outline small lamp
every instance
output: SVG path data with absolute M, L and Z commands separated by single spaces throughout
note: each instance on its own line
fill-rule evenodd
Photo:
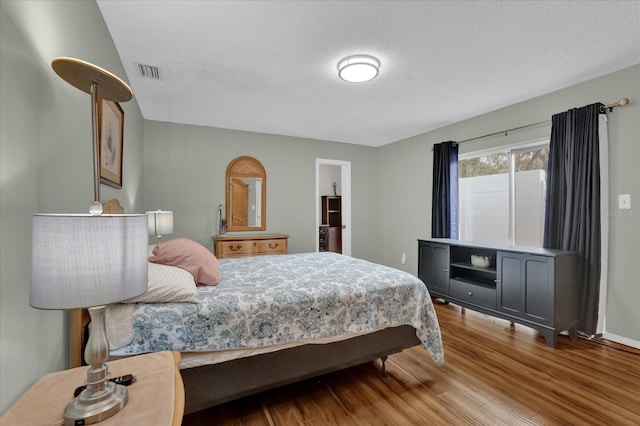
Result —
M 149 235 L 156 235 L 158 244 L 159 244 L 163 234 L 164 235 L 173 233 L 173 211 L 164 211 L 158 210 L 156 211 L 150 211 L 146 212 L 148 219 L 148 231 Z
M 91 319 L 90 335 L 85 350 L 85 358 L 89 366 L 87 372 L 86 389 L 66 406 L 64 413 L 66 425 L 93 424 L 113 416 L 127 404 L 127 388 L 109 381 L 110 375 L 106 363 L 110 351 L 105 330 L 105 306 L 146 292 L 148 282 L 147 249 L 147 219 L 145 215 L 70 215 L 36 214 L 33 219 L 32 268 L 30 303 L 32 307 L 40 309 L 65 309 L 88 308 Z

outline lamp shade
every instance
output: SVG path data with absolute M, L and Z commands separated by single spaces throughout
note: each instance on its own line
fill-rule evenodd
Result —
M 47 309 L 70 309 L 99 306 L 113 303 L 139 295 L 146 291 L 148 283 L 147 246 L 148 240 L 146 215 L 72 215 L 38 214 L 33 217 L 32 272 L 30 294 L 30 305 L 36 308 Z
M 151 235 L 164 235 L 173 233 L 173 211 L 163 211 L 159 210 L 157 211 L 150 211 L 146 212 L 148 219 L 148 233 Z

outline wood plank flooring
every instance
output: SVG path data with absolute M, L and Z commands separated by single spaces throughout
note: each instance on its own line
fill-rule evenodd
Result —
M 446 305 L 434 302 L 442 332 L 445 351 L 445 365 L 436 366 L 422 347 L 415 347 L 390 357 L 387 363 L 387 377 L 381 377 L 379 361 L 337 372 L 242 399 L 185 416 L 182 423 L 186 426 L 226 425 L 477 425 L 640 425 L 640 350 L 605 341 L 572 340 L 564 336 L 559 337 L 556 350 L 547 347 L 542 337 L 532 329 L 463 309 L 453 304 Z

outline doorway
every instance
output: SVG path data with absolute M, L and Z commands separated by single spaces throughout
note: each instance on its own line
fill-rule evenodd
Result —
M 319 251 L 320 242 L 319 231 L 319 226 L 321 223 L 321 196 L 326 195 L 341 195 L 341 201 L 342 253 L 351 257 L 351 163 L 348 161 L 325 159 L 316 159 L 316 217 L 314 230 L 316 251 Z M 335 192 L 334 189 L 334 181 L 335 183 Z

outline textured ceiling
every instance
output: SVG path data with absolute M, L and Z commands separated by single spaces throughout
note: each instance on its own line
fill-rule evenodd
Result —
M 145 119 L 243 130 L 376 146 L 387 144 L 640 63 L 640 1 L 632 1 L 306 1 L 97 1 L 121 58 L 135 96 Z M 346 83 L 337 77 L 336 65 L 343 57 L 358 53 L 374 55 L 381 61 L 380 75 L 369 83 Z M 160 81 L 141 78 L 136 64 L 154 65 L 160 68 Z

